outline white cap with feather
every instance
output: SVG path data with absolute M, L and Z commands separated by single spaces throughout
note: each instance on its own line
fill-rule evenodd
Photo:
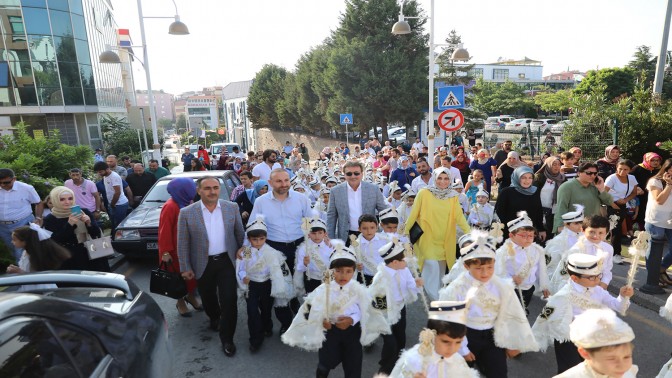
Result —
M 519 228 L 524 227 L 534 227 L 532 220 L 529 217 L 526 211 L 521 211 L 517 213 L 518 218 L 512 220 L 507 223 L 508 231 L 511 232 Z
M 565 223 L 569 223 L 580 222 L 584 220 L 584 206 L 580 204 L 574 204 L 575 211 L 571 212 L 568 212 L 562 215 L 563 222 Z
M 348 259 L 357 262 L 356 254 L 348 247 L 346 247 L 345 242 L 339 239 L 332 239 L 331 242 L 333 248 L 334 248 L 331 254 L 329 259 L 330 263 L 338 259 Z

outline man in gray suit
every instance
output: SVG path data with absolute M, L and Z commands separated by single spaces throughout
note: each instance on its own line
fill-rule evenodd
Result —
M 327 213 L 327 224 L 328 234 L 330 238 L 337 238 L 345 241 L 349 244 L 348 234 L 359 235 L 359 230 L 358 220 L 361 215 L 366 214 L 377 215 L 378 212 L 388 207 L 377 185 L 362 181 L 364 168 L 362 163 L 354 161 L 348 161 L 344 166 L 343 170 L 346 177 L 346 182 L 335 186 L 331 190 Z
M 243 244 L 244 231 L 238 207 L 235 203 L 220 199 L 220 180 L 211 176 L 198 179 L 197 190 L 201 200 L 182 209 L 178 218 L 177 247 L 181 273 L 184 279 L 196 278 L 204 309 L 210 320 L 210 328 L 219 332 L 225 355 L 231 357 L 237 352 L 233 341 L 237 320 L 237 281 L 235 275 L 235 265 L 236 253 Z

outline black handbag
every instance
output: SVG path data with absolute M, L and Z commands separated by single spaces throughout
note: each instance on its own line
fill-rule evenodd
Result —
M 168 264 L 164 261 L 162 261 L 159 267 L 151 271 L 150 284 L 150 292 L 177 299 L 184 297 L 187 293 L 187 288 L 186 283 L 179 272 L 172 272 L 168 270 Z
M 409 232 L 409 239 L 412 244 L 415 244 L 420 238 L 424 233 L 424 232 L 417 222 L 415 222 L 411 228 Z

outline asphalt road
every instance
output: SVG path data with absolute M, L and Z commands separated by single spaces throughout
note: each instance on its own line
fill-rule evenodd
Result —
M 207 329 L 207 316 L 202 312 L 194 312 L 191 318 L 180 317 L 177 313 L 174 300 L 157 295 L 153 295 L 165 313 L 173 346 L 173 377 L 314 377 L 318 353 L 309 353 L 282 344 L 277 334 L 280 325 L 275 321 L 274 336 L 266 340 L 260 351 L 253 355 L 248 351 L 248 337 L 244 301 L 240 299 L 238 304 L 239 314 L 235 342 L 239 350 L 233 359 L 224 356 L 217 333 Z M 662 365 L 669 359 L 672 346 L 668 338 L 672 339 L 672 326 L 652 310 L 633 303 L 625 319 L 636 332 L 634 360 L 640 369 L 639 377 L 655 377 Z M 529 353 L 508 362 L 509 377 L 534 378 L 551 377 L 555 374 L 556 366 L 553 350 L 549 349 L 546 353 Z M 123 261 L 115 271 L 133 280 L 142 289 L 148 291 L 150 270 L 154 268 L 155 261 Z M 418 334 L 426 321 L 426 316 L 420 303 L 416 302 L 408 308 L 407 341 L 408 348 L 416 343 Z M 376 371 L 383 342 L 378 338 L 375 348 L 369 353 L 364 354 L 363 377 L 372 377 Z M 535 296 L 530 307 L 530 321 L 532 322 L 543 306 L 543 301 Z M 333 371 L 330 377 L 343 377 L 340 367 Z M 620 267 L 625 272 L 627 265 Z

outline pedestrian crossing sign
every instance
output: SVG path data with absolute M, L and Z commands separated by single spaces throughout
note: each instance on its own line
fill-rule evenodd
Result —
M 349 125 L 353 124 L 353 118 L 352 114 L 340 114 L 340 124 L 343 125 Z
M 453 109 L 464 108 L 464 86 L 447 86 L 438 88 L 438 108 L 443 110 L 444 109 Z

